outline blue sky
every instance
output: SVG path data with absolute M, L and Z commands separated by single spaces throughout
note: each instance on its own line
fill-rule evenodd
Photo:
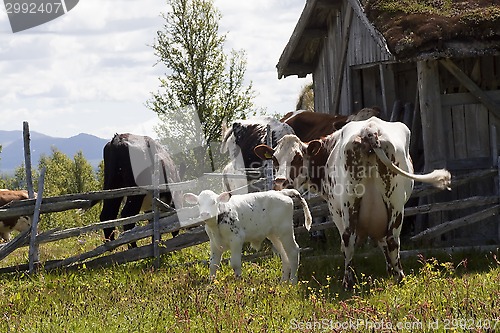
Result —
M 159 14 L 168 10 L 163 0 L 81 0 L 75 8 L 62 17 L 38 27 L 12 34 L 5 8 L 0 5 L 0 130 L 22 130 L 22 121 L 28 121 L 31 130 L 58 137 L 68 137 L 84 132 L 108 139 L 115 133 L 128 132 L 156 136 L 153 128 L 157 122 L 157 116 L 143 105 L 152 92 L 158 88 L 158 79 L 166 70 L 161 66 L 153 66 L 157 60 L 151 49 L 157 29 L 161 29 L 163 21 Z M 243 48 L 247 54 L 247 80 L 252 82 L 257 95 L 255 102 L 257 107 L 266 109 L 268 114 L 275 113 L 283 114 L 293 109 L 300 90 L 311 78 L 299 79 L 295 76 L 278 80 L 275 66 L 283 49 L 288 41 L 305 4 L 305 0 L 254 0 L 250 1 L 214 0 L 223 16 L 220 26 L 222 32 L 227 32 L 226 50 Z

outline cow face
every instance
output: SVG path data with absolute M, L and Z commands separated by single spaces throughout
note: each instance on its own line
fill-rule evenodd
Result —
M 200 219 L 206 220 L 211 219 L 215 217 L 219 214 L 218 207 L 218 203 L 224 203 L 228 202 L 231 196 L 230 192 L 224 192 L 218 195 L 212 191 L 208 190 L 203 190 L 198 196 L 192 193 L 188 193 L 184 194 L 184 201 L 192 205 L 199 204 Z
M 321 146 L 321 144 L 318 140 L 314 140 L 309 143 L 303 143 L 296 135 L 285 135 L 278 143 L 275 149 L 265 145 L 257 146 L 254 150 L 257 156 L 263 159 L 268 159 L 272 158 L 274 165 L 277 170 L 275 174 L 275 186 L 277 190 L 281 190 L 286 180 L 289 182 L 297 189 L 303 186 L 308 180 L 308 167 L 307 163 L 310 156 L 316 154 Z

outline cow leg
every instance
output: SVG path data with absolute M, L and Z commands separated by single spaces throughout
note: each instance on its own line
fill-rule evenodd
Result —
M 121 213 L 121 217 L 124 218 L 136 215 L 140 212 L 141 207 L 145 197 L 145 195 L 139 195 L 135 196 L 127 197 L 127 200 L 123 208 Z M 135 224 L 131 223 L 133 224 L 127 224 L 123 226 L 124 230 L 125 231 L 132 230 L 135 226 Z M 134 248 L 138 247 L 136 242 L 133 242 L 129 244 L 129 248 Z
M 282 237 L 280 242 L 282 246 L 281 246 L 284 252 L 282 255 L 282 281 L 286 281 L 289 280 L 292 284 L 296 284 L 298 281 L 297 273 L 300 260 L 300 248 L 296 242 L 294 236 L 293 229 L 290 234 L 285 235 Z
M 104 221 L 113 220 L 117 218 L 120 205 L 122 201 L 122 198 L 115 198 L 103 200 L 103 207 L 100 216 L 100 221 Z M 115 239 L 115 227 L 105 228 L 103 229 L 105 241 L 111 241 Z
M 280 239 L 279 238 L 279 237 L 274 236 L 270 236 L 269 239 L 272 243 L 274 247 L 278 252 L 280 255 L 282 263 L 282 276 L 281 281 L 287 281 L 290 279 L 291 269 L 290 261 L 288 255 L 287 251 L 285 250 L 284 245 Z
M 355 274 L 354 269 L 352 265 L 352 261 L 354 254 L 354 249 L 355 245 L 356 237 L 355 231 L 349 228 L 347 228 L 344 232 L 342 236 L 342 251 L 344 255 L 345 263 L 345 268 L 344 272 L 343 285 L 346 290 L 350 290 L 354 287 L 355 281 Z
M 396 283 L 400 283 L 403 279 L 405 275 L 403 271 L 400 259 L 400 249 L 399 234 L 397 237 L 392 235 L 379 241 L 379 245 L 385 255 L 386 263 L 387 270 L 390 275 L 394 275 Z
M 240 238 L 235 238 L 230 241 L 230 250 L 231 252 L 230 265 L 234 271 L 236 277 L 240 277 L 242 273 L 241 264 L 242 250 L 243 246 L 243 242 Z
M 210 245 L 211 251 L 209 267 L 210 271 L 210 279 L 214 279 L 215 278 L 217 269 L 220 267 L 220 264 L 223 252 L 220 246 L 215 245 L 215 242 L 210 241 Z

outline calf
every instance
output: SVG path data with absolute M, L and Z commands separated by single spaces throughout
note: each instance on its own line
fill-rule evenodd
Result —
M 282 261 L 282 281 L 290 280 L 293 284 L 297 282 L 297 273 L 299 261 L 299 247 L 295 241 L 293 225 L 293 198 L 300 199 L 304 212 L 306 229 L 310 230 L 311 222 L 311 215 L 306 202 L 297 190 L 291 190 L 259 192 L 232 196 L 227 191 L 219 195 L 209 190 L 202 191 L 199 196 L 188 192 L 184 196 L 185 201 L 191 204 L 199 204 L 200 217 L 206 220 L 205 228 L 210 240 L 211 255 L 210 260 L 210 274 L 211 278 L 215 277 L 216 270 L 220 263 L 223 252 L 228 249 L 231 251 L 230 265 L 234 270 L 236 276 L 241 276 L 241 255 L 243 244 L 248 241 L 257 251 L 265 238 L 269 239 L 280 254 Z
M 0 237 L 6 241 L 10 241 L 10 233 L 14 230 L 21 232 L 29 229 L 31 225 L 31 216 L 19 216 L 17 217 L 13 217 L 0 220 Z M 28 192 L 24 190 L 12 190 L 0 189 L 0 207 L 1 207 L 13 201 L 29 199 Z

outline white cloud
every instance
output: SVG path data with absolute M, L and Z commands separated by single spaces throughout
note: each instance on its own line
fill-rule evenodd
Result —
M 163 22 L 160 13 L 166 10 L 166 1 L 156 0 L 84 0 L 67 14 L 46 24 L 15 34 L 11 32 L 6 13 L 0 8 L 0 130 L 22 129 L 22 121 L 29 121 L 31 130 L 54 136 L 70 136 L 84 132 L 107 138 L 118 132 L 129 132 L 157 136 L 152 129 L 158 120 L 155 114 L 144 106 L 151 92 L 158 89 L 158 78 L 166 70 L 160 66 L 153 67 L 157 60 L 151 49 L 157 30 L 162 28 Z M 293 78 L 278 80 L 275 65 L 293 30 L 304 5 L 305 0 L 266 0 L 238 1 L 216 0 L 215 5 L 222 11 L 221 31 L 228 31 L 226 47 L 245 50 L 247 55 L 247 80 L 252 82 L 257 93 L 256 106 L 266 108 L 269 113 L 284 113 L 293 109 L 300 89 L 306 81 Z

